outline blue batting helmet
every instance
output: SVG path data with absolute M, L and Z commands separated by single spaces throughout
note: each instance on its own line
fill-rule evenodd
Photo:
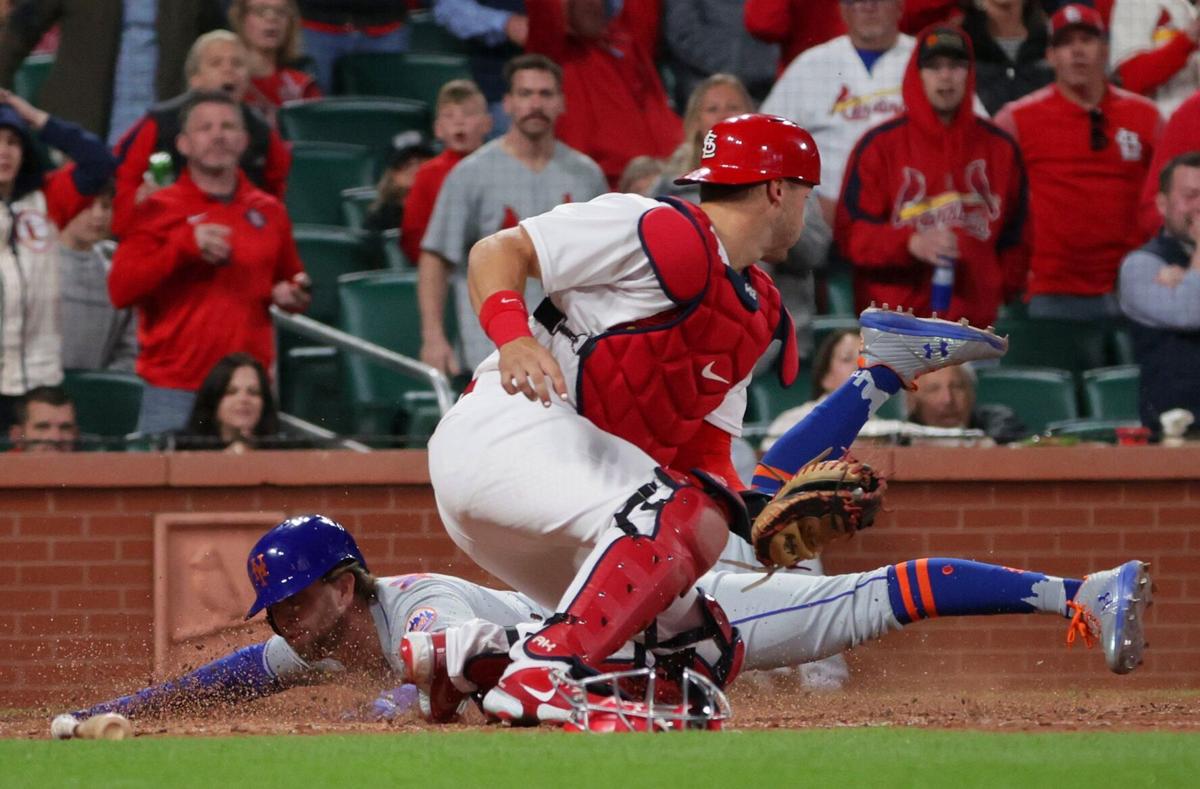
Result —
M 366 570 L 367 566 L 353 538 L 342 525 L 322 515 L 310 514 L 285 520 L 264 534 L 250 551 L 247 561 L 248 577 L 256 592 L 256 599 L 246 615 L 247 620 L 264 608 L 280 602 L 301 591 L 339 565 L 354 561 Z

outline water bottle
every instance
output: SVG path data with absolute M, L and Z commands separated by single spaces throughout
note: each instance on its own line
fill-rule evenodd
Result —
M 147 171 L 152 181 L 160 187 L 171 185 L 175 180 L 174 164 L 171 155 L 163 150 L 152 154 L 149 158 L 149 166 Z
M 954 288 L 955 268 L 957 261 L 951 257 L 938 255 L 939 264 L 934 267 L 932 278 L 931 299 L 931 311 L 945 313 L 949 308 Z

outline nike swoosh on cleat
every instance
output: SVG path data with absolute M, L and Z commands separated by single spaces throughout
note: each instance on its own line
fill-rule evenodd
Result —
M 724 378 L 713 372 L 713 367 L 716 362 L 710 362 L 701 369 L 701 377 L 726 384 L 730 383 L 729 379 Z
M 529 687 L 530 686 L 521 683 L 521 688 L 531 696 L 543 703 L 548 702 L 555 697 L 557 691 L 555 688 L 551 688 L 544 691 L 539 691 Z

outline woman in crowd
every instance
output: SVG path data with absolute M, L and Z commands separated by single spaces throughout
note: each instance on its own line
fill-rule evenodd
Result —
M 273 123 L 276 110 L 286 101 L 320 97 L 321 93 L 313 76 L 294 67 L 300 56 L 299 14 L 294 0 L 233 0 L 229 12 L 231 26 L 243 41 L 250 55 L 251 86 L 245 99 Z
M 54 249 L 58 231 L 89 205 L 93 196 L 105 189 L 111 178 L 116 164 L 104 143 L 78 126 L 49 115 L 9 91 L 0 89 L 0 221 L 0 431 L 6 431 L 14 421 L 17 402 L 32 389 L 60 384 L 63 379 L 59 309 L 60 287 Z M 74 163 L 49 173 L 37 148 L 37 140 L 66 154 Z
M 210 371 L 198 391 L 194 407 L 185 430 L 175 437 L 175 449 L 221 449 L 237 453 L 268 444 L 280 444 L 278 415 L 266 370 L 254 357 L 245 353 L 235 353 L 222 358 Z
M 651 194 L 673 195 L 693 202 L 699 203 L 699 187 L 694 184 L 680 186 L 674 184 L 674 179 L 699 167 L 704 137 L 715 124 L 730 117 L 754 111 L 753 101 L 740 79 L 732 74 L 717 73 L 700 82 L 693 91 L 686 106 L 683 123 L 684 131 L 684 140 L 668 160 L 665 171 Z
M 771 422 L 760 448 L 765 452 L 791 427 L 801 421 L 826 395 L 835 390 L 850 377 L 857 368 L 857 360 L 861 339 L 857 329 L 839 329 L 832 332 L 823 340 L 814 357 L 811 384 L 811 399 L 803 404 L 784 411 Z

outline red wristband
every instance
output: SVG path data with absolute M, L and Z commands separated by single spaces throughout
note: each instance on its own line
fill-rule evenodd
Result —
M 515 339 L 533 336 L 528 326 L 528 313 L 521 294 L 511 290 L 503 290 L 492 294 L 482 304 L 479 314 L 479 321 L 484 331 L 498 348 Z

